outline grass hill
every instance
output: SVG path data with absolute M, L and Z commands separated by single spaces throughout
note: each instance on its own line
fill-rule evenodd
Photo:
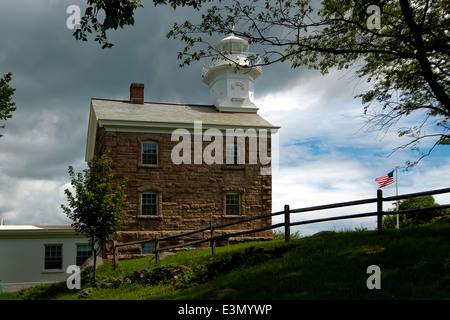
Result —
M 134 299 L 240 299 L 399 299 L 450 299 L 450 223 L 395 230 L 386 230 L 380 236 L 374 231 L 329 233 L 293 240 L 286 244 L 282 241 L 254 242 L 218 248 L 216 255 L 212 256 L 209 249 L 180 252 L 163 260 L 157 266 L 151 261 L 151 257 L 119 261 L 119 270 L 114 270 L 110 261 L 98 268 L 98 284 L 91 284 L 89 270 L 82 275 L 82 290 L 67 290 L 65 282 L 49 285 L 37 286 L 26 290 L 21 294 L 0 294 L 0 299 L 50 299 L 54 300 L 81 299 Z M 366 282 L 373 275 L 366 270 L 372 265 L 379 266 L 381 289 L 368 289 Z

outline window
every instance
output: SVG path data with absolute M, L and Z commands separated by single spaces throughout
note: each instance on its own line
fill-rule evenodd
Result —
M 147 165 L 158 165 L 158 144 L 157 142 L 149 141 L 144 141 L 142 144 L 142 164 Z
M 76 264 L 77 266 L 81 266 L 87 259 L 93 255 L 91 246 L 87 244 L 79 244 L 77 245 Z
M 226 196 L 226 215 L 240 215 L 241 213 L 241 207 L 240 194 L 236 193 L 227 193 Z
M 60 245 L 45 245 L 45 262 L 44 269 L 62 269 L 62 245 L 58 244 Z
M 238 145 L 236 144 L 227 144 L 226 147 L 226 165 L 229 166 L 239 166 L 240 164 L 240 149 Z
M 155 192 L 144 192 L 146 193 L 142 193 L 142 199 L 141 203 L 142 209 L 142 215 L 153 216 L 157 216 L 158 214 L 158 194 Z
M 142 246 L 142 254 L 153 254 L 153 252 L 155 249 L 155 243 L 153 242 L 149 242 L 147 243 L 143 243 Z

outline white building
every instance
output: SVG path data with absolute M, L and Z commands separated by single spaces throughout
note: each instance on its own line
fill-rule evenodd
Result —
M 38 284 L 64 281 L 71 275 L 66 273 L 68 266 L 72 265 L 76 265 L 80 266 L 86 259 L 92 255 L 87 238 L 83 235 L 77 234 L 71 226 L 45 226 L 23 225 L 0 225 L 0 283 L 2 287 L 2 292 L 8 292 L 20 290 L 22 288 L 32 286 Z

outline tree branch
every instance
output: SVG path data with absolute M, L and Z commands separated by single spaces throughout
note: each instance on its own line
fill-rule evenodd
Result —
M 416 47 L 416 56 L 421 68 L 424 78 L 430 87 L 434 94 L 437 100 L 441 102 L 446 110 L 450 111 L 450 98 L 445 91 L 438 82 L 436 76 L 433 72 L 431 68 L 430 63 L 428 60 L 425 48 L 421 34 L 422 34 L 422 28 L 417 25 L 414 19 L 410 5 L 408 0 L 399 0 L 402 12 L 405 18 L 405 21 L 412 34 L 413 35 Z

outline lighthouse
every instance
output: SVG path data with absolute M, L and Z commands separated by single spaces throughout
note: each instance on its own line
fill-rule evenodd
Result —
M 210 58 L 203 69 L 203 82 L 210 87 L 210 103 L 216 107 L 221 112 L 233 112 L 256 113 L 258 109 L 254 102 L 254 81 L 261 73 L 261 68 L 253 66 L 251 62 L 252 55 L 248 52 L 249 44 L 246 40 L 237 37 L 232 33 L 229 36 L 221 40 L 213 47 L 216 54 Z

